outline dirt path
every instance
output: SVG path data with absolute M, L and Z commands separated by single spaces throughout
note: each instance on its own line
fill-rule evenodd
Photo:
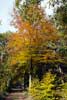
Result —
M 16 93 L 11 93 L 7 96 L 6 100 L 33 100 L 32 97 L 31 97 L 25 92 L 14 92 Z

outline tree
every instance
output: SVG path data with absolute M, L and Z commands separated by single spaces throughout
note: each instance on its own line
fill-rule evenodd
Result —
M 9 80 L 11 77 L 10 76 L 10 72 L 8 68 L 7 61 L 7 55 L 5 47 L 6 47 L 7 40 L 8 34 L 6 33 L 2 34 L 0 34 L 0 97 L 4 92 L 5 94 L 5 90 L 6 91 L 9 84 Z
M 26 5 L 33 4 L 38 4 L 43 0 L 25 0 Z M 19 7 L 20 3 L 22 0 L 15 0 L 16 7 Z
M 31 75 L 31 71 L 30 69 L 33 67 L 34 68 L 35 63 L 37 67 L 37 63 L 52 63 L 61 62 L 62 60 L 59 55 L 57 51 L 56 53 L 57 45 L 55 44 L 57 44 L 59 37 L 59 36 L 56 29 L 52 23 L 48 20 L 43 10 L 40 5 L 40 3 L 36 3 L 38 2 L 34 0 L 30 1 L 32 0 L 27 0 L 22 4 L 24 5 L 20 4 L 19 3 L 19 8 L 15 9 L 14 10 L 14 18 L 12 24 L 18 29 L 17 33 L 12 34 L 8 39 L 8 42 L 6 47 L 7 49 L 7 51 L 9 55 L 9 59 L 8 61 L 11 66 L 13 66 L 15 67 L 12 67 L 12 71 L 16 70 L 15 71 L 17 74 L 17 69 L 25 69 L 22 71 L 27 70 L 29 70 L 29 71 Z M 28 67 L 23 67 L 23 66 L 27 66 Z M 17 65 L 17 66 L 14 65 L 18 64 Z M 12 73 L 14 73 L 13 71 Z
M 67 1 L 65 0 L 49 0 L 49 4 L 52 5 L 53 9 L 54 7 L 54 13 L 53 20 L 55 24 L 59 31 L 60 29 L 60 32 L 66 34 L 67 26 Z
M 23 66 L 27 64 L 28 66 L 26 67 L 29 71 L 31 74 L 30 69 L 31 68 L 33 67 L 31 66 L 38 62 L 42 63 L 42 62 L 46 63 L 51 62 L 55 62 L 60 61 L 57 59 L 60 59 L 59 55 L 56 51 L 57 46 L 56 44 L 59 38 L 59 36 L 56 29 L 55 28 L 51 23 L 45 16 L 43 12 L 43 10 L 42 10 L 36 6 L 37 7 L 33 7 L 35 8 L 34 12 L 38 12 L 39 13 L 35 16 L 35 20 L 31 21 L 30 18 L 29 14 L 28 17 L 29 15 L 29 19 L 25 20 L 25 17 L 19 15 L 14 8 L 14 18 L 13 23 L 18 30 L 17 33 L 12 34 L 8 39 L 8 42 L 6 48 L 9 55 L 9 59 L 8 61 L 10 64 L 12 66 L 17 64 L 17 66 L 15 66 L 11 69 L 14 71 L 14 69 L 17 74 L 16 68 L 17 69 L 19 69 L 15 67 L 18 67 L 23 69 Z M 29 9 L 27 9 L 30 14 L 30 9 L 31 11 L 31 13 L 33 19 L 34 13 L 32 15 L 33 6 L 29 5 Z M 41 18 L 38 18 L 39 16 Z M 51 55 L 52 53 L 52 57 Z M 38 17 L 37 16 L 38 14 Z
M 49 0 L 49 4 L 54 8 L 54 14 L 52 18 L 52 20 L 55 25 L 60 33 L 61 37 L 60 41 L 59 48 L 58 47 L 59 54 L 64 61 L 60 63 L 61 71 L 61 75 L 63 79 L 62 79 L 65 84 L 66 84 L 67 80 L 66 82 L 67 79 L 64 77 L 67 77 L 67 66 L 66 68 L 67 64 L 66 61 L 67 63 L 67 33 L 66 35 L 67 31 L 67 1 L 65 0 Z

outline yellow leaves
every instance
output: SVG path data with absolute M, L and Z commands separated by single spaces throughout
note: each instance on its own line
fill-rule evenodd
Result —
M 24 64 L 30 59 L 30 55 L 29 55 L 28 51 L 19 51 L 15 53 L 16 54 L 11 55 L 9 61 L 11 66 L 17 64 Z
M 49 49 L 45 48 L 40 52 L 42 53 L 38 53 L 34 56 L 33 57 L 33 61 L 36 62 L 37 61 L 45 63 L 49 63 L 62 62 L 62 60 L 59 54 L 54 50 Z
M 51 100 L 55 100 L 53 99 L 53 95 L 54 91 L 51 89 L 55 86 L 54 85 L 53 83 L 55 79 L 55 75 L 52 75 L 49 71 L 45 76 L 44 74 L 42 81 L 39 82 L 39 81 L 35 79 L 32 83 L 32 85 L 29 91 L 29 93 L 33 96 L 34 100 L 49 100 L 50 99 Z M 51 96 L 51 99 L 50 98 Z
M 62 83 L 63 89 L 61 92 L 61 94 L 66 100 L 67 98 L 67 83 L 66 81 L 63 85 Z M 63 94 L 64 94 L 64 95 L 63 96 Z
M 29 56 L 27 51 L 20 51 L 22 52 L 18 52 L 20 53 L 16 55 L 16 59 L 18 62 L 19 63 L 25 63 L 26 61 L 30 59 L 30 54 Z
M 8 39 L 7 47 L 5 48 L 9 51 L 8 52 L 12 53 L 15 52 L 13 53 L 17 52 L 16 53 L 20 50 L 21 51 L 22 50 L 23 51 L 25 47 L 25 45 L 26 47 L 28 43 L 29 45 L 29 41 L 28 40 L 30 39 L 24 38 L 26 37 L 22 34 L 16 33 L 14 34 L 12 34 Z
M 47 54 L 46 52 L 43 56 L 44 60 L 48 60 L 57 59 L 59 56 L 55 51 L 51 50 L 48 51 L 47 49 Z
M 22 45 L 22 41 L 21 40 L 23 39 L 21 34 L 19 34 L 15 33 L 11 35 L 8 39 L 9 43 L 8 41 L 7 48 L 16 47 L 14 46 L 18 47 L 16 46 L 20 47 Z
M 55 77 L 56 76 L 52 76 L 54 75 L 50 73 L 52 72 L 47 72 L 49 73 L 45 73 L 47 74 L 43 76 L 43 80 L 42 80 L 47 86 L 52 82 L 54 81 Z

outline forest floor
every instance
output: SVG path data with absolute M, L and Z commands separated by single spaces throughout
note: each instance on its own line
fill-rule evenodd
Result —
M 6 100 L 33 100 L 31 96 L 29 96 L 27 92 L 13 92 L 15 93 L 10 93 L 6 98 Z

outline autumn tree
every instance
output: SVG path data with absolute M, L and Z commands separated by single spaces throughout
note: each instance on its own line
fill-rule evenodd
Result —
M 16 73 L 17 74 L 19 69 L 24 69 L 25 72 L 25 68 L 31 72 L 30 68 L 34 67 L 34 65 L 39 66 L 39 63 L 49 63 L 60 62 L 61 60 L 59 55 L 56 51 L 57 47 L 56 43 L 57 44 L 59 37 L 59 36 L 56 29 L 50 21 L 49 21 L 44 13 L 43 9 L 41 9 L 41 7 L 36 4 L 35 3 L 33 7 L 33 4 L 29 4 L 28 6 L 26 5 L 24 9 L 26 10 L 20 9 L 24 12 L 20 13 L 22 12 L 19 13 L 17 9 L 16 11 L 14 8 L 14 17 L 13 24 L 18 30 L 17 32 L 11 35 L 8 39 L 7 46 L 6 46 L 9 57 L 8 61 L 10 66 L 11 66 L 12 73 Z M 23 66 L 27 66 L 28 67 L 23 67 Z M 16 65 L 18 66 L 13 66 Z M 23 9 L 23 6 L 22 7 Z M 19 72 L 20 74 L 20 71 Z

